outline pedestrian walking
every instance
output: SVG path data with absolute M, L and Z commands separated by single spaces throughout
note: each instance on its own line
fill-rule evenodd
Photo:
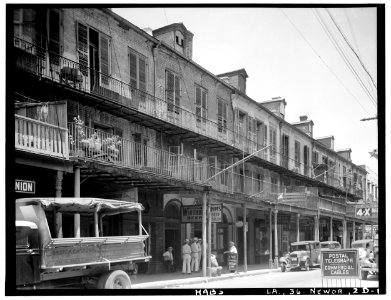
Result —
M 191 270 L 195 272 L 199 272 L 199 268 L 198 251 L 198 247 L 197 243 L 198 239 L 197 237 L 194 237 L 191 246 Z
M 189 245 L 189 240 L 187 239 L 186 238 L 182 247 L 182 258 L 183 262 L 182 269 L 182 274 L 186 274 L 186 273 L 190 275 L 191 273 L 191 268 L 190 264 L 191 258 L 191 248 Z
M 173 272 L 175 271 L 173 257 L 172 253 L 173 247 L 169 246 L 167 249 L 167 251 L 163 253 L 163 257 L 164 265 L 166 266 L 167 272 Z

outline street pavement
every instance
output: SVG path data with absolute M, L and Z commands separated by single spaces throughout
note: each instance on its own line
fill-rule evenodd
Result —
M 279 269 L 270 269 L 265 265 L 249 265 L 246 273 L 240 265 L 237 273 L 230 273 L 224 268 L 221 276 L 215 277 L 204 278 L 201 272 L 188 275 L 182 275 L 180 271 L 173 273 L 149 274 L 131 275 L 132 289 L 180 289 L 184 288 L 188 289 L 201 288 L 282 288 L 297 287 L 304 288 L 323 287 L 341 287 L 378 287 L 378 280 L 377 276 L 369 276 L 367 280 L 333 281 L 322 281 L 320 269 L 316 268 L 312 269 L 308 272 L 304 271 L 294 271 L 282 273 Z

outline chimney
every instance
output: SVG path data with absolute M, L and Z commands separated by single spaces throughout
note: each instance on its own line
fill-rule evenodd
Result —
M 246 80 L 248 77 L 247 73 L 246 73 L 245 69 L 242 69 L 234 71 L 225 73 L 216 76 L 218 77 L 226 82 L 232 86 L 245 94 L 246 92 Z
M 152 31 L 153 36 L 157 39 L 164 42 L 176 50 L 184 55 L 189 59 L 192 59 L 192 53 L 193 33 L 187 30 L 183 23 L 174 23 L 158 29 Z
M 308 120 L 308 117 L 305 115 L 299 117 L 300 121 L 296 123 L 292 123 L 293 127 L 294 126 L 305 133 L 311 137 L 313 137 L 313 126 L 314 124 L 312 120 Z
M 281 118 L 284 119 L 285 115 L 285 107 L 287 104 L 284 98 L 278 97 L 273 97 L 272 100 L 264 101 L 265 102 L 260 102 L 260 106 L 261 105 L 268 109 L 276 115 Z

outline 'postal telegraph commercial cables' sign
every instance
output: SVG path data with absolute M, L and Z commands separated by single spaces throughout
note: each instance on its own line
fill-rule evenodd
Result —
M 321 250 L 321 270 L 322 278 L 359 278 L 358 249 L 340 249 L 336 250 Z

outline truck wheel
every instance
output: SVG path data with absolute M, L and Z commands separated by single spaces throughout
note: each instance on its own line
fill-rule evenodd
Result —
M 286 265 L 287 264 L 283 263 L 281 265 L 281 271 L 284 272 L 286 271 Z
M 131 282 L 129 276 L 124 271 L 120 270 L 116 270 L 104 274 L 99 278 L 97 286 L 98 289 L 130 289 L 131 287 Z
M 131 271 L 131 275 L 137 275 L 138 273 L 138 264 L 134 264 L 134 269 Z
M 310 270 L 310 261 L 307 259 L 305 263 L 305 270 L 308 271 Z
M 361 271 L 361 278 L 362 280 L 366 280 L 367 279 L 368 271 Z

